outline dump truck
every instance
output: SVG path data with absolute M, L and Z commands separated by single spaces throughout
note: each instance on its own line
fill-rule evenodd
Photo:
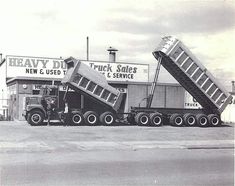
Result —
M 160 115 L 168 121 L 171 125 L 180 126 L 184 125 L 191 126 L 197 125 L 200 126 L 219 126 L 221 123 L 221 114 L 232 99 L 232 96 L 226 90 L 213 76 L 203 65 L 181 41 L 171 36 L 163 37 L 158 47 L 154 50 L 153 55 L 157 60 L 158 62 L 154 80 L 152 84 L 146 107 L 145 108 L 135 107 L 131 109 L 132 115 L 130 115 L 130 120 L 135 121 L 140 124 L 147 123 L 148 119 L 152 124 L 159 125 L 163 124 Z M 186 109 L 164 108 L 151 108 L 152 99 L 161 65 L 199 102 L 203 109 Z M 155 115 L 157 115 L 157 120 L 155 120 Z M 141 121 L 142 117 L 144 121 Z
M 61 83 L 67 87 L 67 89 L 71 89 L 84 95 L 95 101 L 93 102 L 98 102 L 103 106 L 92 110 L 86 110 L 86 108 L 80 109 L 80 112 L 76 112 L 76 122 L 72 118 L 73 123 L 75 123 L 79 125 L 84 122 L 89 125 L 95 125 L 99 122 L 106 125 L 111 125 L 115 122 L 120 105 L 123 97 L 123 93 L 122 93 L 116 89 L 109 85 L 105 77 L 105 76 L 78 60 L 72 57 L 64 60 L 67 65 L 68 69 L 66 74 L 62 80 Z M 67 96 L 67 90 L 66 92 L 65 97 Z
M 158 47 L 153 51 L 153 55 L 158 62 L 153 82 L 152 83 L 149 95 L 147 98 L 147 103 L 145 107 L 130 107 L 129 112 L 125 113 L 120 112 L 120 105 L 123 100 L 123 94 L 109 84 L 103 75 L 96 71 L 79 60 L 72 57 L 64 60 L 68 68 L 67 72 L 61 82 L 66 88 L 66 92 L 63 99 L 65 104 L 64 110 L 58 110 L 54 111 L 54 117 L 65 123 L 71 123 L 75 125 L 96 125 L 100 123 L 104 125 L 112 125 L 117 121 L 123 121 L 130 124 L 135 124 L 143 126 L 160 126 L 164 124 L 169 124 L 175 126 L 198 126 L 202 127 L 209 126 L 218 126 L 222 123 L 220 115 L 232 99 L 232 97 L 225 89 L 190 51 L 181 41 L 171 36 L 163 37 Z M 156 91 L 156 87 L 161 66 L 163 66 L 201 105 L 203 109 L 169 108 L 160 108 L 152 107 L 153 96 Z M 37 125 L 42 123 L 48 117 L 46 104 L 42 105 L 40 101 L 49 99 L 51 97 L 47 95 L 37 97 L 38 98 L 37 105 L 30 104 L 30 98 L 26 98 L 25 115 L 28 122 L 32 125 Z M 73 91 L 87 97 L 92 100 L 94 104 L 99 103 L 100 106 L 91 109 L 83 108 L 71 109 L 68 104 L 69 90 Z M 51 102 L 48 100 L 47 105 Z

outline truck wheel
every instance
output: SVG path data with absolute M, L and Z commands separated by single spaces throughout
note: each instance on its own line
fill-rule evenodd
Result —
M 78 112 L 77 113 L 73 113 L 72 116 L 71 120 L 73 125 L 81 125 L 83 123 L 84 119 L 84 118 L 82 114 L 83 113 Z
M 219 116 L 215 114 L 210 114 L 207 116 L 209 124 L 212 126 L 220 126 L 221 124 L 221 120 Z
M 201 127 L 206 127 L 208 124 L 208 120 L 206 115 L 204 114 L 198 114 L 196 115 L 197 125 Z
M 139 125 L 143 126 L 147 126 L 149 122 L 150 118 L 149 120 L 149 115 L 147 113 L 141 112 L 137 114 L 136 114 L 135 118 L 135 122 Z
M 150 122 L 152 126 L 161 126 L 163 121 L 162 116 L 161 114 L 157 113 L 151 113 L 150 116 Z
M 29 112 L 27 116 L 28 116 L 27 118 L 27 122 L 31 125 L 33 126 L 42 125 L 44 118 L 44 114 L 40 111 L 34 110 L 36 111 L 33 111 Z
M 96 125 L 98 122 L 98 116 L 96 112 L 92 111 L 87 111 L 86 113 L 85 111 L 84 117 L 85 123 L 88 125 Z
M 183 120 L 184 118 L 184 123 L 188 126 L 195 126 L 196 122 L 196 119 L 194 115 L 190 113 L 186 113 L 185 115 L 184 113 Z
M 176 126 L 182 126 L 184 122 L 183 123 L 183 119 L 181 115 L 176 113 L 174 115 L 173 113 L 170 117 L 170 121 L 169 119 L 171 125 Z
M 107 112 L 109 111 L 105 112 L 104 113 L 100 115 L 100 122 L 104 125 L 108 125 L 108 126 L 112 125 L 115 121 L 115 115 L 111 112 Z

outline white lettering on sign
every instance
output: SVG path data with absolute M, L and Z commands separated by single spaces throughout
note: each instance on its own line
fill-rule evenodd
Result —
M 101 73 L 105 76 L 108 81 L 121 81 L 140 82 L 148 82 L 149 79 L 148 78 L 149 67 L 148 65 L 140 64 L 129 64 L 119 63 L 99 62 L 81 61 L 88 65 L 95 70 L 99 71 Z
M 64 59 L 48 58 L 33 57 L 13 56 L 6 56 L 7 68 L 7 78 L 11 78 L 19 76 L 22 77 L 32 77 L 45 78 L 62 79 L 67 71 L 67 67 L 63 60 Z M 148 82 L 149 78 L 149 66 L 146 64 L 139 64 L 113 63 L 108 62 L 86 61 L 81 61 L 101 73 L 105 76 L 108 81 L 119 81 L 142 82 Z
M 7 76 L 8 78 L 20 76 L 27 77 L 31 77 L 52 78 L 62 78 L 65 74 L 67 69 L 66 65 L 62 59 L 43 58 L 33 57 L 10 56 L 6 56 L 7 68 Z

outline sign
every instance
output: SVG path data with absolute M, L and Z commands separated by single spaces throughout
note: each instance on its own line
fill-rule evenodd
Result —
M 234 115 L 235 111 L 235 95 L 232 95 L 233 99 L 231 101 L 227 106 L 223 112 L 221 116 L 223 121 L 226 122 L 230 122 L 235 123 L 235 113 Z
M 32 77 L 45 78 L 62 79 L 66 73 L 67 69 L 66 65 L 63 60 L 64 59 L 54 58 L 28 57 L 19 56 L 6 56 L 7 68 L 7 78 L 11 78 L 19 76 L 24 77 Z M 82 62 L 101 73 L 105 76 L 108 81 L 143 82 L 148 82 L 149 78 L 149 65 L 145 64 L 120 63 L 115 62 L 115 63 L 95 61 L 82 61 Z
M 104 75 L 108 81 L 119 81 L 138 82 L 148 82 L 148 71 L 149 73 L 148 65 L 140 64 L 132 64 L 112 62 L 112 63 L 107 62 L 87 61 L 81 61 L 83 62 Z
M 16 76 L 30 77 L 51 78 L 63 78 L 66 72 L 67 67 L 66 66 L 62 59 L 42 58 L 36 57 L 32 57 L 12 56 L 6 56 L 7 68 L 7 78 L 18 77 Z
M 39 90 L 43 87 L 48 86 L 50 87 L 50 85 L 46 85 L 37 84 L 33 85 L 32 89 L 35 90 Z M 61 85 L 60 84 L 58 88 L 60 88 L 57 90 L 62 91 L 66 91 L 66 86 Z M 72 90 L 72 92 L 75 90 L 70 89 L 67 91 L 71 92 Z
M 186 91 L 185 91 L 184 106 L 184 108 L 187 108 L 198 109 L 203 107 L 197 102 L 195 98 L 192 97 L 191 94 L 190 94 Z

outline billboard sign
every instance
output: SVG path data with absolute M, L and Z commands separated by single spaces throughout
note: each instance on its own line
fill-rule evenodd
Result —
M 107 62 L 87 61 L 81 61 L 88 65 L 92 68 L 98 71 L 104 75 L 108 81 L 121 81 L 140 82 L 148 82 L 148 73 L 149 69 L 147 68 L 149 67 L 148 65 L 140 64 L 122 63 L 112 62 L 113 63 Z
M 11 56 L 6 56 L 7 68 L 7 78 L 11 78 L 19 76 L 24 77 L 30 77 L 51 78 L 63 78 L 63 77 L 66 72 L 67 67 L 66 66 L 62 59 L 45 58 L 35 57 L 12 56 Z
M 45 78 L 62 79 L 64 76 L 67 70 L 66 64 L 64 63 L 63 59 L 57 58 L 26 57 L 24 56 L 12 56 L 8 55 L 10 56 L 6 56 L 7 70 L 7 78 L 22 77 L 28 77 Z M 118 62 L 112 63 L 108 62 L 92 61 L 81 61 L 88 65 L 92 68 L 98 71 L 104 75 L 108 81 L 119 81 L 124 82 L 122 81 L 133 82 L 148 82 L 149 78 L 149 66 L 146 64 L 119 63 Z

